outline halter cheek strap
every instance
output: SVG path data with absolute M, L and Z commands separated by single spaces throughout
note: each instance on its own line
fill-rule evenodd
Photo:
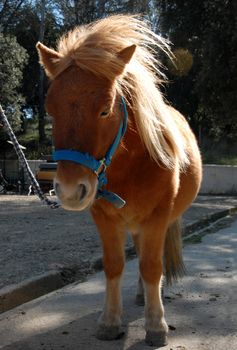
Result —
M 55 161 L 66 160 L 71 161 L 84 166 L 90 169 L 97 175 L 98 179 L 98 187 L 97 194 L 96 198 L 103 198 L 112 203 L 115 207 L 119 208 L 123 207 L 126 203 L 121 197 L 114 193 L 106 190 L 101 187 L 107 183 L 106 172 L 106 168 L 110 165 L 113 156 L 121 140 L 125 133 L 127 128 L 128 114 L 124 97 L 122 95 L 121 99 L 124 118 L 120 125 L 119 129 L 115 138 L 113 142 L 107 151 L 104 157 L 100 160 L 95 159 L 92 155 L 73 150 L 61 149 L 63 150 L 56 150 L 53 154 L 53 158 Z

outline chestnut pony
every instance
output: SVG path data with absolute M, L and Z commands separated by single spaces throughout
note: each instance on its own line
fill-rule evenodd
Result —
M 99 321 L 97 335 L 99 339 L 116 339 L 120 334 L 122 306 L 120 291 L 121 281 L 125 261 L 124 246 L 127 230 L 132 235 L 139 258 L 140 274 L 136 301 L 141 304 L 145 293 L 145 315 L 146 343 L 158 346 L 166 345 L 168 329 L 161 298 L 161 284 L 163 271 L 169 283 L 183 273 L 183 265 L 181 251 L 181 235 L 179 227 L 179 218 L 194 199 L 199 189 L 201 178 L 201 160 L 195 138 L 184 117 L 165 102 L 159 89 L 159 85 L 164 79 L 157 64 L 155 54 L 161 50 L 169 54 L 169 48 L 165 40 L 153 33 L 148 26 L 136 17 L 127 15 L 115 15 L 85 26 L 78 27 L 61 38 L 56 51 L 38 43 L 37 47 L 42 65 L 51 81 L 46 100 L 46 109 L 53 118 L 53 137 L 56 151 L 55 155 L 58 165 L 55 181 L 55 188 L 63 207 L 69 210 L 82 210 L 89 207 L 101 237 L 103 248 L 103 261 L 106 278 L 106 297 L 104 309 Z

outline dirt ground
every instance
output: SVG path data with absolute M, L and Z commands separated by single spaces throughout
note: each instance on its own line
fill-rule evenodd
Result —
M 88 270 L 91 263 L 91 257 L 95 258 L 101 255 L 101 248 L 98 234 L 90 216 L 89 212 L 68 212 L 62 209 L 51 209 L 42 205 L 36 197 L 18 196 L 0 196 L 0 203 L 0 288 L 11 284 L 20 282 L 25 279 L 31 277 L 36 276 L 47 271 L 60 268 L 68 268 L 72 273 L 76 271 L 82 275 L 84 269 Z

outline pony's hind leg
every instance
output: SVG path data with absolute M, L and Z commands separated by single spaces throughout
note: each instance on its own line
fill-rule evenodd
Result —
M 135 301 L 136 305 L 140 306 L 144 306 L 145 304 L 144 288 L 143 283 L 141 276 L 140 274 L 138 281 L 136 297 Z
M 138 282 L 136 295 L 135 304 L 139 306 L 143 306 L 145 305 L 144 290 L 143 282 L 140 273 L 139 276 Z M 140 237 L 139 233 L 135 233 L 137 234 L 132 234 L 132 236 L 135 248 L 136 248 L 136 252 L 138 257 L 140 256 Z
M 159 218 L 155 217 L 150 218 L 150 220 L 143 223 L 141 233 L 140 258 L 140 270 L 143 281 L 145 292 L 145 317 L 146 341 L 149 345 L 156 346 L 163 346 L 167 344 L 167 339 L 168 327 L 164 317 L 164 310 L 161 295 L 161 288 L 163 268 L 162 264 L 163 256 L 163 251 L 168 219 L 164 220 L 165 214 Z
M 125 237 L 124 231 L 118 228 L 115 222 L 110 221 L 108 217 L 102 213 L 97 214 L 92 212 L 92 213 L 101 237 L 103 249 L 103 264 L 106 277 L 106 294 L 104 308 L 98 322 L 99 323 L 96 335 L 98 339 L 105 340 L 111 340 L 120 338 L 123 334 L 121 327 L 122 304 L 121 295 L 121 279 L 124 267 L 125 259 L 124 249 Z

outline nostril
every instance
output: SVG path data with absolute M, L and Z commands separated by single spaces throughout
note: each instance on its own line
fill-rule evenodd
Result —
M 87 193 L 87 189 L 86 185 L 83 184 L 79 184 L 81 185 L 78 185 L 78 192 L 80 201 L 82 201 L 85 197 Z

